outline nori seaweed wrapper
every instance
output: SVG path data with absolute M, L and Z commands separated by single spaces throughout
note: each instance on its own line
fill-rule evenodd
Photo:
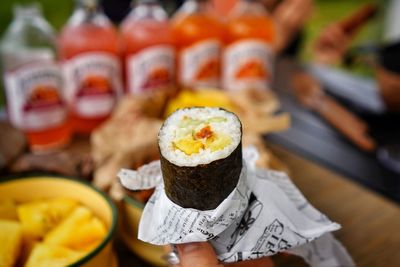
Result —
M 202 164 L 195 166 L 178 166 L 170 162 L 164 157 L 160 150 L 160 160 L 166 194 L 171 201 L 184 208 L 192 208 L 200 210 L 209 210 L 214 209 L 231 193 L 238 183 L 242 168 L 242 144 L 240 140 L 238 145 L 230 155 L 224 158 L 213 161 L 207 164 Z

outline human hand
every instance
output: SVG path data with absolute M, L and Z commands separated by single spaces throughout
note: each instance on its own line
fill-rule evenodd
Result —
M 271 259 L 267 257 L 264 257 L 256 260 L 246 261 L 235 263 L 227 264 L 225 265 L 219 262 L 214 251 L 212 247 L 209 243 L 205 242 L 197 242 L 193 243 L 182 244 L 176 245 L 179 255 L 180 261 L 180 265 L 174 265 L 173 267 L 231 267 L 273 267 L 275 266 Z
M 280 3 L 275 9 L 272 14 L 273 18 L 276 23 L 277 31 L 275 46 L 275 50 L 279 52 L 287 46 L 291 42 L 293 38 L 300 30 L 309 19 L 313 11 L 313 0 L 285 0 Z
M 350 43 L 357 33 L 370 19 L 374 17 L 378 10 L 378 6 L 373 3 L 368 3 L 363 5 L 362 5 L 351 14 L 343 19 L 335 23 L 330 25 L 321 32 L 314 45 L 314 57 L 315 61 L 325 64 L 334 64 L 339 63 L 342 61 Z
M 329 25 L 326 29 L 322 30 L 313 47 L 314 59 L 316 62 L 324 64 L 336 64 L 341 62 L 348 47 L 352 38 L 344 29 L 339 23 Z

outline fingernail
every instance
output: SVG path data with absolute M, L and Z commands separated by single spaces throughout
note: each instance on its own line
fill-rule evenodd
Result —
M 199 249 L 200 245 L 200 243 L 198 242 L 192 242 L 194 243 L 190 243 L 182 244 L 178 245 L 178 249 L 183 253 L 189 253 Z

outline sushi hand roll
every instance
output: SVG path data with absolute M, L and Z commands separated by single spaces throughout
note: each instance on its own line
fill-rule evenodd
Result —
M 242 127 L 240 121 L 236 115 L 221 108 L 196 107 L 192 108 L 179 109 L 168 117 L 159 131 L 158 140 L 160 155 L 161 166 L 166 194 L 170 200 L 182 207 L 203 210 L 215 209 L 233 190 L 237 184 L 242 170 L 242 147 L 241 143 L 242 133 Z

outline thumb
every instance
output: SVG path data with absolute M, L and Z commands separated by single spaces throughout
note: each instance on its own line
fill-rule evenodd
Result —
M 215 253 L 211 245 L 206 242 L 193 242 L 195 243 L 180 244 L 176 245 L 177 247 L 180 258 L 180 266 L 183 267 L 221 267 L 224 265 L 220 265 L 218 261 Z

